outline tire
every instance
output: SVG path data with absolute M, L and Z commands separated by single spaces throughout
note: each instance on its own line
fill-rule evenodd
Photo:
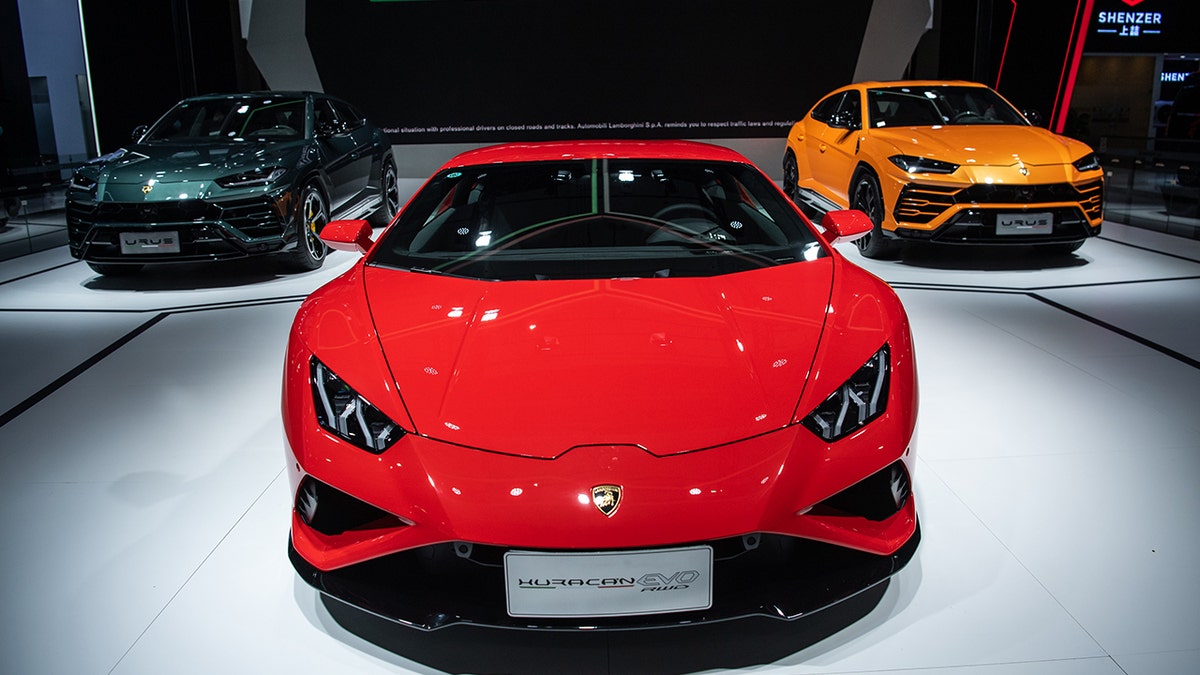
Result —
M 116 264 L 87 262 L 87 264 L 92 270 L 98 274 L 106 276 L 127 276 L 138 272 L 143 268 L 143 264 Z
M 783 189 L 786 194 L 795 201 L 798 189 L 798 168 L 795 156 L 789 149 L 785 154 L 783 162 Z
M 328 208 L 323 194 L 314 183 L 308 183 L 300 192 L 299 208 L 296 214 L 297 236 L 297 245 L 288 255 L 287 266 L 296 271 L 310 271 L 320 268 L 323 264 L 328 251 L 327 246 L 319 239 L 319 233 L 329 221 Z
M 863 256 L 872 259 L 887 259 L 896 257 L 900 250 L 900 243 L 886 239 L 883 233 L 882 225 L 885 209 L 878 181 L 870 172 L 862 171 L 857 176 L 853 184 L 850 203 L 851 208 L 860 210 L 867 214 L 874 225 L 871 233 L 854 241 Z
M 369 216 L 368 220 L 373 227 L 380 227 L 388 225 L 399 210 L 400 206 L 400 200 L 397 173 L 393 160 L 389 157 L 385 159 L 380 179 L 380 188 L 383 201 L 382 206 Z

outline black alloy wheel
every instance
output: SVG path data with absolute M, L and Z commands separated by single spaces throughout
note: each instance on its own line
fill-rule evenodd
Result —
M 368 219 L 373 227 L 379 227 L 388 225 L 399 210 L 401 205 L 399 192 L 397 171 L 394 163 L 390 157 L 384 160 L 380 181 L 380 186 L 382 201 L 380 208 L 373 212 Z
M 320 232 L 329 221 L 328 212 L 324 197 L 318 187 L 310 182 L 301 190 L 300 209 L 296 215 L 298 241 L 288 260 L 290 267 L 299 271 L 315 270 L 322 266 L 328 250 L 326 246 L 319 236 Z
M 795 201 L 798 189 L 798 168 L 796 158 L 789 149 L 785 154 L 783 162 L 783 188 L 785 193 Z
M 851 204 L 851 208 L 863 211 L 874 224 L 871 232 L 855 241 L 860 253 L 867 258 L 884 259 L 896 256 L 899 251 L 899 243 L 885 239 L 881 225 L 884 218 L 884 204 L 878 180 L 869 172 L 863 171 L 858 174 L 853 186 Z

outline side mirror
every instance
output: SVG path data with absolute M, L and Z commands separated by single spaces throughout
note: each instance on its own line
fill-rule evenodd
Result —
M 1029 123 L 1035 126 L 1041 127 L 1044 126 L 1044 121 L 1040 112 L 1036 110 L 1028 109 L 1030 110 L 1022 110 L 1022 113 Z
M 854 115 L 848 111 L 840 111 L 830 116 L 829 124 L 831 127 L 851 130 L 857 130 L 861 127 L 854 118 Z
M 365 220 L 336 220 L 329 223 L 321 230 L 320 237 L 330 248 L 363 254 L 372 246 L 373 242 L 371 238 L 372 226 Z
M 329 138 L 337 135 L 342 132 L 342 128 L 336 122 L 324 122 L 317 125 L 315 129 L 315 134 L 317 138 Z
M 144 124 L 136 126 L 131 133 L 131 138 L 135 143 L 139 141 L 146 133 L 149 129 L 149 125 Z
M 874 224 L 866 214 L 859 210 L 838 210 L 828 212 L 823 216 L 820 224 L 823 231 L 822 236 L 829 244 L 835 244 L 851 242 L 868 234 L 873 230 Z

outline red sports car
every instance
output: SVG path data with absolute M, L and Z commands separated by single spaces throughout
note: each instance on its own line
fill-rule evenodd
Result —
M 845 260 L 830 244 L 863 235 L 873 226 L 860 211 L 832 212 L 815 227 L 761 171 L 730 149 L 689 142 L 572 142 L 497 146 L 461 154 L 437 171 L 375 242 L 365 221 L 335 221 L 321 232 L 329 246 L 366 253 L 352 269 L 311 295 L 298 311 L 288 344 L 282 403 L 293 503 L 289 558 L 304 580 L 322 592 L 375 614 L 426 630 L 462 623 L 521 628 L 622 628 L 688 624 L 757 614 L 793 620 L 888 579 L 911 559 L 920 537 L 911 486 L 918 401 L 913 348 L 906 314 L 891 287 Z

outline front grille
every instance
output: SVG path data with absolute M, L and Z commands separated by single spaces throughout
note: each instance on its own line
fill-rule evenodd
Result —
M 282 248 L 288 216 L 273 198 L 265 196 L 229 202 L 209 202 L 202 200 L 184 200 L 148 203 L 67 201 L 66 208 L 69 243 L 74 254 L 87 260 L 153 262 L 157 259 L 177 261 L 232 258 L 276 251 Z M 119 236 L 123 232 L 151 232 L 176 231 L 180 244 L 179 254 L 127 256 L 121 254 Z
M 897 200 L 893 215 L 898 223 L 926 224 L 932 221 L 955 205 L 982 205 L 995 206 L 1002 205 L 1033 206 L 1052 203 L 1078 203 L 1089 219 L 1095 221 L 1101 218 L 1103 210 L 1103 180 L 1096 180 L 1079 186 L 1067 183 L 1031 185 L 979 184 L 960 189 L 953 187 L 910 183 L 904 186 Z
M 958 188 L 951 187 L 914 184 L 908 184 L 903 189 L 898 199 L 894 213 L 895 219 L 899 222 L 917 223 L 922 224 L 930 222 L 953 205 L 955 201 L 954 194 Z

